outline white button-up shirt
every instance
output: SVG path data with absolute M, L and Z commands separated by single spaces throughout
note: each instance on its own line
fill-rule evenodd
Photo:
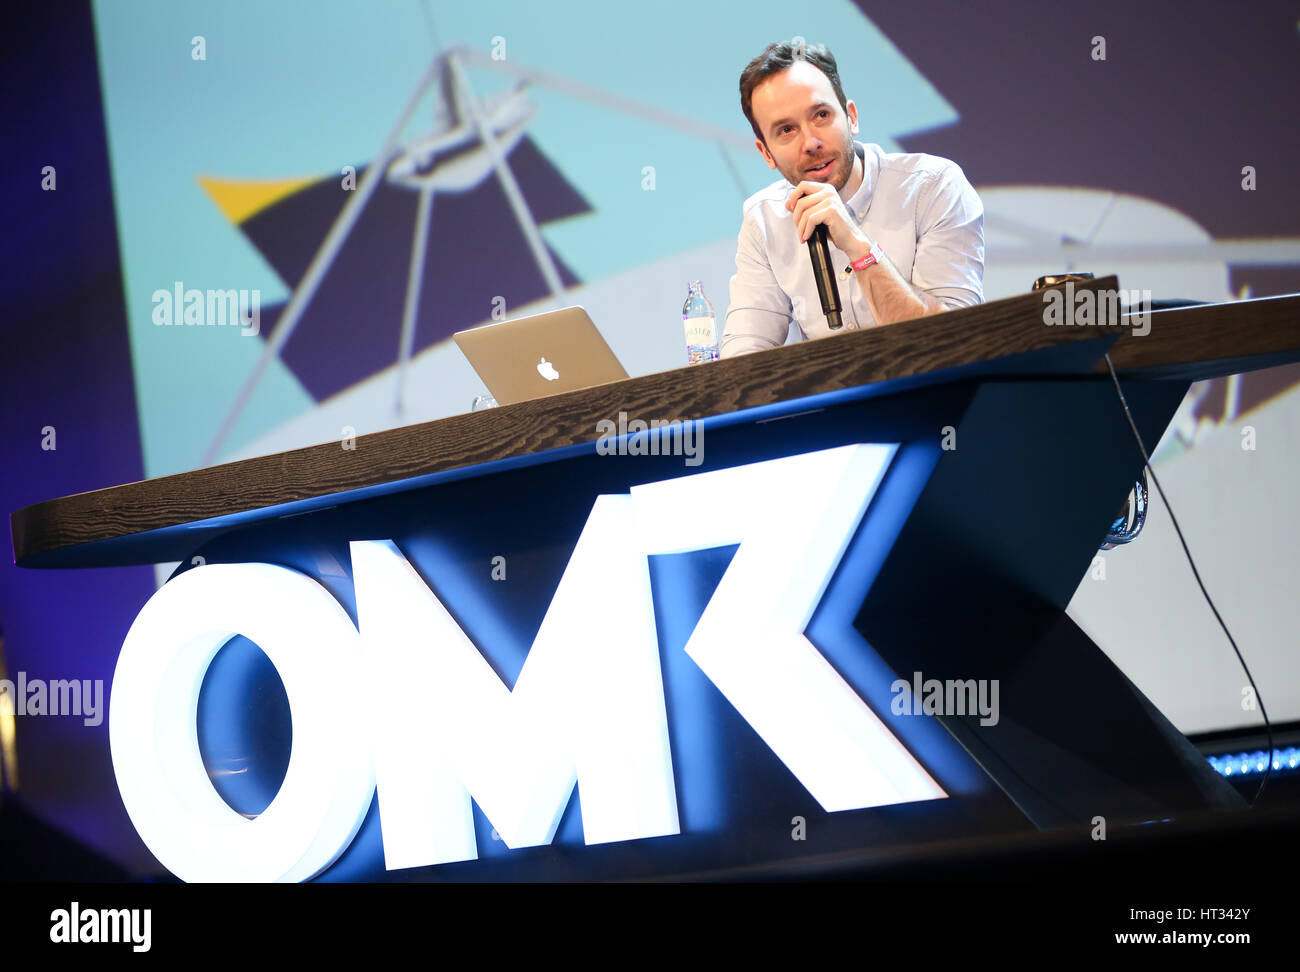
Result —
M 983 302 L 983 205 L 958 164 L 929 154 L 886 153 L 876 144 L 853 143 L 863 164 L 863 183 L 845 206 L 862 230 L 882 249 L 904 278 L 954 309 Z M 721 351 L 723 358 L 785 344 L 792 317 L 804 339 L 831 336 L 818 296 L 807 245 L 799 241 L 792 214 L 784 207 L 792 186 L 783 179 L 750 197 L 745 203 Z M 830 252 L 843 307 L 842 319 L 846 330 L 875 325 L 861 281 L 841 274 L 850 259 L 831 242 Z

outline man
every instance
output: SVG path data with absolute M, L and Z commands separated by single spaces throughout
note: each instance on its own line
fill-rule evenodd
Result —
M 983 209 L 979 198 L 956 163 L 930 155 L 886 153 L 877 145 L 854 142 L 859 129 L 856 105 L 845 97 L 834 58 L 825 47 L 773 43 L 747 65 L 740 78 L 741 106 L 756 135 L 755 145 L 769 166 L 786 177 L 746 200 L 721 350 L 724 358 L 784 344 L 792 316 L 804 339 L 833 335 L 822 312 L 806 243 L 815 225 L 824 224 L 829 232 L 832 264 L 841 295 L 845 331 L 895 322 L 983 302 Z

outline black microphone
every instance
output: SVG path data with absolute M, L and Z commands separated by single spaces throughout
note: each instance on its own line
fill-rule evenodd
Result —
M 823 224 L 817 224 L 807 242 L 812 262 L 814 276 L 823 312 L 827 318 L 828 326 L 832 330 L 841 328 L 843 323 L 841 317 L 842 307 L 836 281 L 831 266 L 827 227 Z

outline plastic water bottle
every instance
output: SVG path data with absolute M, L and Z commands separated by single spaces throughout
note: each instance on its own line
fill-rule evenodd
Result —
M 719 355 L 718 338 L 714 308 L 704 293 L 700 280 L 689 283 L 689 291 L 682 311 L 688 360 L 689 366 L 717 359 Z

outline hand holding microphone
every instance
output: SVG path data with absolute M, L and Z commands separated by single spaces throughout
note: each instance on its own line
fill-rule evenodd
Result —
M 831 241 L 852 258 L 856 251 L 870 252 L 871 243 L 860 232 L 833 186 L 824 183 L 800 182 L 789 195 L 785 206 L 793 213 L 795 227 L 801 239 L 807 241 L 819 298 L 830 329 L 835 330 L 842 327 L 842 307 L 834 270 L 831 264 L 829 245 Z

